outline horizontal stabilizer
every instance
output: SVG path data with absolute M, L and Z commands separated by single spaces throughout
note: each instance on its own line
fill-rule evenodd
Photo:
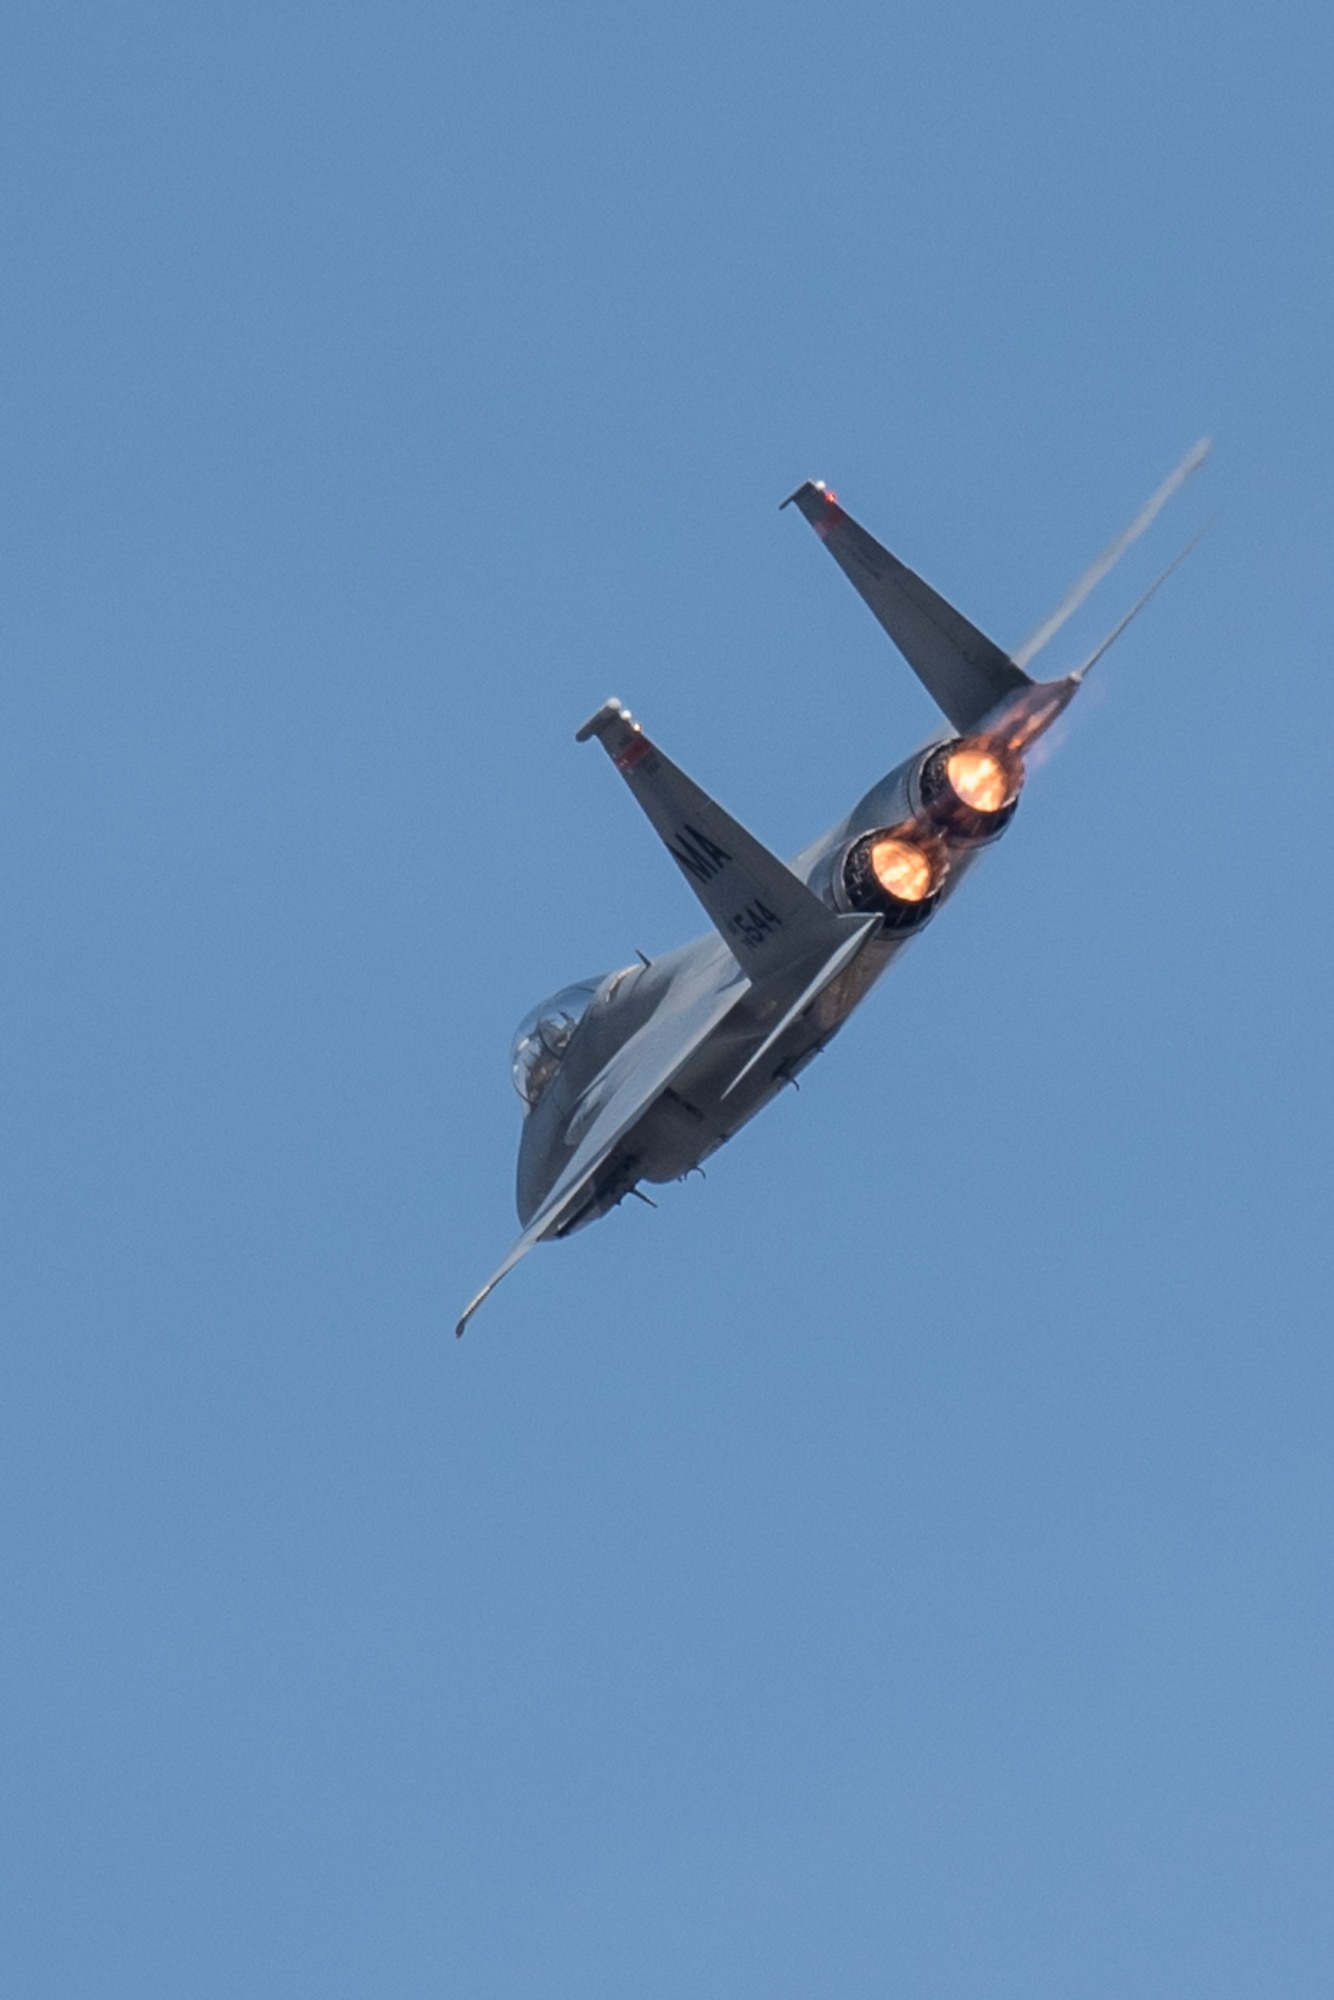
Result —
M 789 1029 L 860 952 L 869 939 L 881 926 L 877 916 L 870 915 L 858 919 L 858 926 L 823 964 L 722 1093 L 723 1098 L 729 1096 L 763 1061 Z
M 1003 743 L 1010 752 L 1022 755 L 1032 743 L 1045 734 L 1077 694 L 1088 672 L 1105 654 L 1193 550 L 1207 530 L 1207 523 L 1162 571 L 1076 670 L 1058 680 L 1032 683 L 1028 689 L 1000 704 L 981 724 L 980 734 Z
M 1207 531 L 1210 523 L 1206 524 L 1153 581 L 1136 602 L 1111 631 L 1086 658 L 1070 677 L 1078 684 L 1122 634 L 1133 620 L 1192 552 Z
M 810 524 L 956 730 L 967 733 L 999 701 L 1029 684 L 1029 677 L 1000 648 L 849 516 L 822 483 L 807 482 L 789 497 Z
M 1025 670 L 1126 552 L 1148 529 L 1167 502 L 1204 463 L 1211 448 L 1211 440 L 1206 437 L 1196 443 L 1140 510 L 1133 521 L 1106 547 L 1072 587 L 1058 606 L 1014 652 L 1015 663 Z

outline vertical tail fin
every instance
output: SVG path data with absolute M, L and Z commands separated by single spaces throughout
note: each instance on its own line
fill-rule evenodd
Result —
M 953 726 L 964 734 L 1003 699 L 1030 685 L 1029 677 L 1000 648 L 849 516 L 823 484 L 806 482 L 782 504 L 795 503 Z

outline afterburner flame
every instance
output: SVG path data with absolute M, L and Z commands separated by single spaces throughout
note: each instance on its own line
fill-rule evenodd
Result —
M 933 873 L 930 861 L 922 850 L 909 842 L 896 838 L 882 838 L 873 844 L 870 851 L 871 866 L 880 885 L 889 894 L 901 902 L 918 903 L 931 893 Z
M 1014 791 L 1009 775 L 1000 760 L 989 751 L 976 749 L 959 749 L 948 758 L 946 771 L 949 783 L 957 798 L 966 806 L 983 813 L 996 813 L 1005 806 Z

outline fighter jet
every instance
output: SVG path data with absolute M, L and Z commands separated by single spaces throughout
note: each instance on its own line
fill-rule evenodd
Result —
M 1025 755 L 1074 698 L 1087 672 L 1195 545 L 1189 544 L 1079 667 L 1057 680 L 1035 680 L 1027 670 L 1039 652 L 1205 458 L 1209 440 L 1201 440 L 1024 644 L 1008 655 L 863 529 L 820 482 L 806 482 L 786 500 L 804 516 L 940 708 L 949 726 L 875 784 L 836 825 L 787 863 L 767 849 L 671 761 L 618 700 L 609 700 L 575 732 L 578 741 L 599 740 L 702 905 L 713 930 L 668 953 L 562 989 L 521 1021 L 512 1047 L 512 1074 L 525 1110 L 516 1179 L 520 1237 L 457 1323 L 457 1335 L 496 1285 L 538 1242 L 569 1236 L 648 1184 L 683 1179 L 777 1096 L 823 1050 L 903 949 L 920 933 L 1013 819 L 1025 780 Z

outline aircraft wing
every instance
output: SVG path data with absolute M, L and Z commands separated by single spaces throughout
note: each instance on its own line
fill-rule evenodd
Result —
M 618 701 L 610 701 L 576 732 L 579 742 L 598 736 L 739 964 L 753 980 L 835 952 L 861 920 L 839 915 L 657 748 Z
M 748 989 L 748 982 L 737 974 L 719 988 L 716 959 L 702 968 L 695 988 L 669 994 L 642 1028 L 621 1048 L 590 1086 L 574 1116 L 586 1107 L 586 1124 L 576 1150 L 550 1192 L 494 1274 L 466 1308 L 456 1326 L 456 1335 L 461 1337 L 470 1318 L 498 1284 L 535 1244 L 572 1220 L 591 1195 L 598 1175 L 631 1129 L 681 1071 Z
M 953 726 L 966 734 L 1002 699 L 1029 685 L 1029 676 L 1000 648 L 849 516 L 822 484 L 807 481 L 782 506 L 795 503 Z

